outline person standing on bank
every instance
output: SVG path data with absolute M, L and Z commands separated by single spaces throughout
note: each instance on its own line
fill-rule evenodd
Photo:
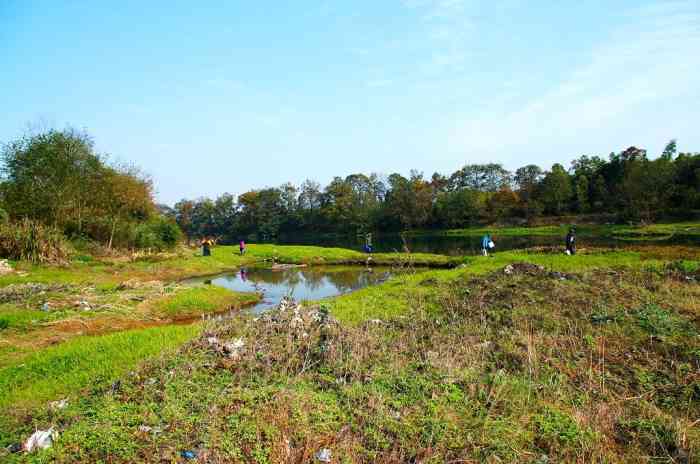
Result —
M 246 249 L 246 245 L 244 240 L 240 240 L 239 245 L 240 256 L 244 255 Z
M 211 256 L 211 247 L 213 243 L 213 242 L 210 238 L 206 237 L 202 240 L 201 244 L 202 248 L 202 256 Z
M 566 236 L 565 243 L 566 241 L 566 254 L 571 255 L 576 255 L 576 233 L 575 228 L 572 227 Z
M 486 233 L 482 238 L 481 243 L 482 256 L 489 256 L 489 251 L 493 249 L 495 246 L 490 234 Z

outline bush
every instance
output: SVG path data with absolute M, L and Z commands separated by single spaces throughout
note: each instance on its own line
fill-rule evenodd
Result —
M 20 222 L 0 223 L 0 257 L 16 260 L 25 260 L 34 263 L 62 263 L 68 260 L 70 253 L 70 247 L 63 234 L 57 229 L 45 226 L 37 222 L 26 219 Z
M 182 233 L 178 225 L 173 221 L 163 217 L 158 217 L 158 218 L 150 222 L 149 225 L 164 248 L 172 248 L 182 240 Z
M 181 232 L 178 226 L 174 222 L 170 221 L 165 218 L 159 217 L 148 222 L 137 225 L 135 230 L 133 246 L 140 249 L 153 248 L 158 250 L 171 249 L 181 240 Z

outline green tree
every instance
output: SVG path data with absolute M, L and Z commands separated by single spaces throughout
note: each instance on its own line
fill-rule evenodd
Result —
M 94 152 L 93 142 L 86 133 L 70 129 L 62 131 L 53 130 L 36 135 L 26 136 L 3 147 L 2 154 L 4 182 L 4 202 L 12 218 L 32 218 L 63 229 L 71 223 L 75 224 L 78 232 L 82 232 L 84 217 L 95 207 L 94 200 L 101 187 L 100 181 L 104 164 L 100 157 Z
M 590 204 L 589 201 L 589 185 L 588 178 L 584 175 L 580 175 L 576 181 L 576 205 L 578 212 L 585 213 L 589 211 Z
M 553 164 L 552 169 L 545 176 L 541 184 L 538 196 L 542 202 L 547 212 L 554 214 L 561 214 L 565 212 L 573 194 L 571 180 L 569 175 L 561 164 Z

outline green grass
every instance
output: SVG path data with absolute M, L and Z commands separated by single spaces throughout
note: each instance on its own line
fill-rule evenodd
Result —
M 61 439 L 53 450 L 36 456 L 37 462 L 130 462 L 176 460 L 181 449 L 211 449 L 215 461 L 280 462 L 288 445 L 299 462 L 308 461 L 319 447 L 332 446 L 335 458 L 349 462 L 392 462 L 419 459 L 429 463 L 463 459 L 483 462 L 492 455 L 504 462 L 534 462 L 546 453 L 552 462 L 595 461 L 617 462 L 622 448 L 630 463 L 645 455 L 674 455 L 698 437 L 684 419 L 700 412 L 695 377 L 700 357 L 697 320 L 699 295 L 697 284 L 683 278 L 700 267 L 700 262 L 692 258 L 673 262 L 640 251 L 609 251 L 574 255 L 500 251 L 490 258 L 392 254 L 373 254 L 374 263 L 392 265 L 394 276 L 387 282 L 322 302 L 341 323 L 330 330 L 289 331 L 287 326 L 253 324 L 244 317 L 208 327 L 224 339 L 242 337 L 251 348 L 243 361 L 221 360 L 202 341 L 186 346 L 176 355 L 173 350 L 198 334 L 201 326 L 167 326 L 94 336 L 80 336 L 31 353 L 6 343 L 0 347 L 0 446 L 25 438 L 36 427 L 59 424 Z M 145 303 L 131 302 L 118 316 L 183 320 L 249 303 L 258 297 L 213 287 L 118 290 L 118 284 L 128 280 L 176 281 L 191 276 L 213 274 L 252 264 L 364 264 L 368 255 L 345 249 L 298 246 L 251 245 L 243 258 L 231 247 L 215 247 L 210 258 L 195 255 L 114 264 L 85 259 L 64 268 L 18 266 L 30 274 L 0 276 L 0 285 L 25 282 L 70 283 L 78 287 L 47 295 L 65 299 L 67 307 L 47 314 L 35 309 L 46 296 L 0 305 L 0 337 L 7 343 L 9 333 L 30 337 L 47 322 L 83 314 L 69 308 L 75 291 L 107 303 L 147 296 Z M 512 262 L 529 262 L 553 271 L 577 274 L 573 280 L 536 276 L 506 276 L 498 270 Z M 63 412 L 48 411 L 46 402 L 70 396 L 72 405 Z M 599 404 L 608 406 L 614 431 L 597 419 Z M 123 380 L 123 391 L 113 396 L 103 392 L 116 378 Z M 163 429 L 163 434 L 145 436 L 137 430 L 141 423 Z M 633 407 L 619 408 L 618 399 L 642 396 Z M 630 445 L 615 442 L 614 429 L 630 439 Z M 85 313 L 86 319 L 102 317 L 98 310 Z M 382 324 L 365 324 L 369 319 L 382 319 Z M 664 434 L 658 444 L 652 434 Z
M 355 292 L 332 299 L 326 303 L 336 318 L 347 323 L 358 324 L 369 319 L 384 319 L 398 316 L 406 312 L 419 301 L 428 308 L 434 308 L 436 304 L 435 296 L 456 281 L 472 276 L 480 276 L 502 268 L 509 263 L 523 261 L 544 266 L 552 271 L 567 272 L 578 272 L 591 269 L 620 267 L 625 268 L 660 268 L 664 266 L 664 261 L 644 259 L 638 252 L 615 251 L 606 253 L 568 255 L 560 254 L 546 254 L 515 252 L 507 252 L 497 253 L 491 257 L 463 257 L 463 266 L 456 269 L 444 270 L 434 270 L 412 273 L 399 273 L 383 285 L 368 287 Z
M 410 298 L 410 304 L 378 324 L 319 323 L 313 305 L 255 320 L 244 315 L 207 327 L 207 334 L 223 341 L 243 340 L 243 347 L 237 359 L 220 356 L 203 337 L 169 355 L 145 362 L 135 375 L 125 378 L 119 395 L 94 392 L 74 409 L 50 416 L 61 425 L 61 436 L 52 449 L 34 456 L 12 455 L 15 462 L 157 462 L 177 460 L 182 450 L 195 450 L 203 460 L 218 462 L 310 462 L 321 447 L 332 450 L 334 462 L 360 463 L 425 462 L 608 462 L 697 462 L 700 434 L 694 422 L 700 412 L 697 374 L 700 345 L 697 322 L 700 285 L 676 280 L 672 275 L 633 256 L 613 254 L 597 258 L 587 267 L 583 257 L 566 262 L 549 261 L 554 266 L 579 268 L 573 278 L 563 280 L 539 269 L 532 273 L 489 273 L 487 269 L 508 257 L 475 260 L 470 268 L 397 276 L 425 292 L 425 298 Z M 551 259 L 536 255 L 515 255 L 510 258 Z M 143 424 L 158 431 L 138 431 Z
M 21 363 L 0 369 L 0 430 L 0 441 L 6 444 L 10 425 L 16 425 L 15 421 L 28 411 L 33 410 L 50 401 L 68 397 L 73 401 L 80 398 L 84 391 L 104 387 L 134 368 L 145 358 L 163 353 L 180 345 L 198 334 L 201 330 L 199 325 L 184 325 L 148 328 L 92 337 L 78 337 L 56 346 L 39 351 L 24 358 Z M 21 430 L 30 430 L 26 424 Z
M 256 303 L 260 298 L 258 294 L 233 292 L 225 288 L 212 286 L 196 287 L 183 289 L 173 294 L 155 300 L 149 304 L 149 308 L 153 313 L 162 315 L 174 320 L 195 318 L 202 315 L 223 312 L 229 309 L 239 308 Z
M 2 304 L 0 307 L 0 336 L 4 335 L 8 331 L 12 330 L 17 331 L 25 331 L 38 324 L 55 319 L 56 315 L 50 313 L 37 310 L 29 310 L 17 306 L 13 304 Z
M 365 264 L 368 257 L 366 253 L 340 248 L 328 248 L 309 246 L 283 246 L 268 244 L 249 244 L 245 256 L 239 256 L 237 247 L 227 246 L 217 246 L 212 249 L 212 257 L 202 257 L 199 250 L 188 250 L 183 255 L 164 259 L 156 257 L 133 262 L 115 263 L 77 260 L 65 267 L 32 266 L 25 263 L 14 263 L 17 269 L 27 274 L 21 275 L 16 273 L 0 276 L 0 286 L 27 282 L 76 284 L 80 285 L 93 284 L 104 286 L 116 285 L 129 279 L 175 281 L 190 277 L 210 275 L 237 269 L 239 266 L 266 263 L 271 264 L 273 260 L 279 263 L 304 264 Z M 372 254 L 373 262 L 378 265 L 389 265 L 400 264 L 410 261 L 416 265 L 424 266 L 447 267 L 455 265 L 458 261 L 453 258 L 441 255 L 425 254 L 418 253 L 409 255 L 397 253 Z
M 613 229 L 612 234 L 621 238 L 644 239 L 646 238 L 651 239 L 669 238 L 675 235 L 691 236 L 700 238 L 700 222 L 685 222 L 681 223 L 655 224 L 634 227 L 626 226 L 618 226 Z

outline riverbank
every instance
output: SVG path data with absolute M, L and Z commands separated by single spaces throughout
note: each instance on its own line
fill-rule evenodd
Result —
M 226 312 L 255 304 L 262 298 L 259 293 L 240 293 L 217 287 L 193 288 L 179 284 L 184 279 L 235 270 L 243 266 L 271 266 L 275 263 L 318 265 L 323 264 L 367 264 L 367 255 L 349 250 L 328 248 L 263 245 L 251 245 L 242 257 L 234 247 L 215 247 L 211 257 L 201 257 L 198 250 L 185 250 L 177 254 L 156 256 L 137 260 L 82 258 L 62 267 L 30 265 L 26 263 L 12 263 L 16 271 L 0 276 L 0 420 L 0 440 L 5 443 L 7 430 L 39 406 L 57 397 L 72 396 L 89 386 L 106 385 L 145 358 L 176 347 L 200 332 L 202 324 L 194 323 L 202 316 Z M 454 259 L 436 255 L 380 255 L 372 256 L 372 265 L 391 265 L 399 268 L 419 266 L 452 267 L 459 263 Z
M 248 323 L 244 316 L 219 325 L 168 325 L 92 337 L 81 335 L 9 362 L 0 371 L 1 398 L 0 445 L 16 442 L 37 427 L 59 426 L 62 436 L 50 455 L 60 462 L 94 462 L 109 457 L 115 462 L 156 461 L 189 449 L 208 453 L 211 459 L 279 462 L 287 452 L 302 459 L 324 446 L 353 462 L 404 460 L 416 455 L 425 459 L 458 458 L 455 450 L 464 449 L 464 458 L 480 460 L 491 454 L 507 461 L 532 461 L 544 454 L 562 460 L 634 456 L 662 450 L 689 453 L 696 431 L 685 418 L 697 413 L 692 372 L 698 372 L 697 335 L 700 295 L 696 279 L 700 262 L 672 254 L 586 250 L 577 256 L 537 252 L 498 253 L 494 258 L 459 257 L 459 268 L 418 271 L 408 256 L 387 256 L 397 271 L 390 281 L 321 303 L 339 323 L 331 336 L 347 354 L 318 361 L 322 352 L 308 351 L 311 362 L 306 368 L 289 370 L 304 352 L 319 343 L 319 333 L 309 329 L 309 338 L 286 338 L 286 328 L 275 335 Z M 163 276 L 166 287 L 187 276 L 209 274 L 257 262 L 338 263 L 367 256 L 350 250 L 252 245 L 247 256 L 236 256 L 230 247 L 216 247 L 211 260 L 190 255 L 151 262 L 121 263 L 78 263 L 66 269 L 33 269 L 35 278 L 59 277 L 62 285 L 92 284 L 110 296 L 124 281 L 145 282 Z M 679 397 L 670 408 L 656 402 L 658 393 L 643 395 L 644 407 L 630 414 L 616 406 L 614 424 L 624 423 L 631 445 L 620 444 L 595 416 L 601 381 L 608 385 L 602 404 L 613 407 L 620 398 L 677 389 Z M 173 318 L 187 308 L 200 314 L 217 307 L 209 288 L 193 294 L 175 292 L 135 302 Z M 218 359 L 200 335 L 204 331 L 226 340 L 242 337 L 257 356 L 238 364 Z M 660 431 L 669 436 L 658 450 L 646 436 Z M 625 348 L 639 345 L 629 372 Z M 423 262 L 456 263 L 454 258 L 424 256 Z M 69 398 L 69 407 L 55 411 L 48 402 Z M 5 282 L 21 278 L 31 283 L 32 270 L 25 276 L 4 276 Z M 552 385 L 550 374 L 558 370 L 565 375 Z M 156 358 L 139 368 L 142 358 Z M 595 355 L 593 371 L 587 360 Z M 607 350 L 601 359 L 601 343 Z
M 577 234 L 584 237 L 623 238 L 638 240 L 649 239 L 669 238 L 675 235 L 700 238 L 700 221 L 685 222 L 662 224 L 636 225 L 611 224 L 607 225 L 598 225 L 570 223 L 558 225 L 551 225 L 528 227 L 482 227 L 442 230 L 426 230 L 405 232 L 409 236 L 424 236 L 428 235 L 458 237 L 480 237 L 487 233 L 494 235 L 507 237 L 530 236 L 557 236 L 564 237 L 572 226 L 576 227 Z

